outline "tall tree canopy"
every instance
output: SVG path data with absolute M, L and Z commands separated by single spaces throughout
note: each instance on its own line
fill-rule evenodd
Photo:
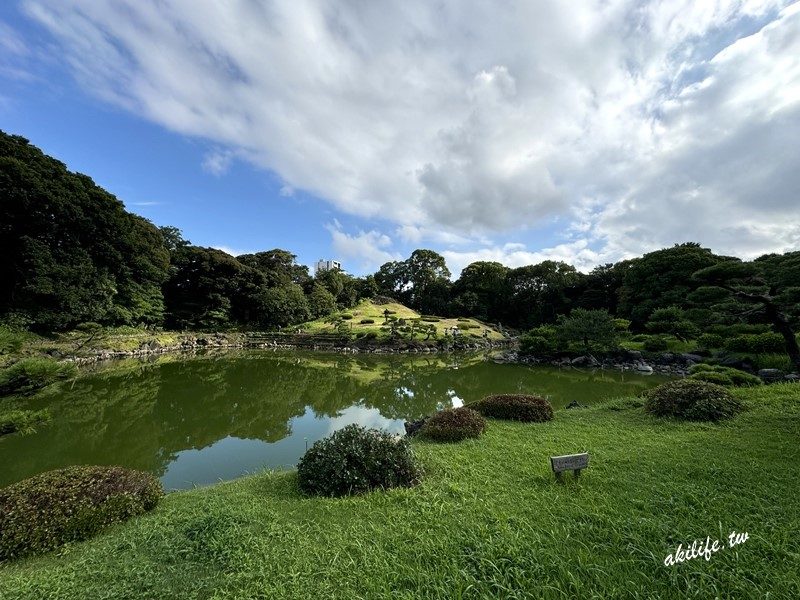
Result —
M 302 285 L 309 281 L 310 277 L 306 266 L 297 264 L 295 255 L 285 250 L 279 249 L 275 249 L 252 254 L 244 254 L 237 257 L 238 261 L 247 266 L 256 269 L 265 275 L 267 287 L 279 287 L 294 284 Z
M 698 243 L 683 243 L 673 247 L 648 253 L 638 259 L 632 260 L 625 273 L 620 295 L 618 314 L 631 319 L 635 328 L 642 328 L 655 309 L 675 306 L 682 308 L 689 308 L 688 296 L 699 284 L 691 278 L 694 272 L 715 264 L 724 258 L 714 255 L 708 248 L 702 248 Z
M 0 262 L 0 313 L 40 329 L 64 329 L 86 321 L 116 324 L 160 323 L 163 315 L 161 285 L 167 274 L 169 254 L 160 231 L 145 219 L 128 213 L 121 202 L 86 176 L 68 171 L 64 164 L 44 154 L 25 139 L 0 132 L 0 250 L 4 259 Z
M 754 261 L 742 262 L 737 259 L 727 260 L 701 270 L 694 274 L 694 280 L 707 286 L 698 290 L 696 296 L 703 295 L 707 298 L 712 297 L 718 301 L 721 310 L 733 311 L 738 318 L 759 319 L 768 322 L 784 339 L 787 353 L 795 367 L 800 371 L 800 350 L 795 333 L 800 319 L 800 252 L 792 252 L 782 255 L 766 255 Z M 736 304 L 745 305 L 743 309 L 736 309 Z M 725 300 L 735 300 L 732 304 Z

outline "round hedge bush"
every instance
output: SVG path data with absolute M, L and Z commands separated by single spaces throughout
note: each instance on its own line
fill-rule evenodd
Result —
M 527 422 L 545 422 L 553 419 L 553 409 L 551 404 L 547 399 L 534 395 L 512 394 L 501 394 L 488 396 L 476 402 L 470 404 L 467 406 L 479 412 L 486 417 Z
M 360 320 L 360 324 L 373 324 L 375 323 L 374 319 L 369 318 L 365 318 Z
M 421 477 L 422 472 L 408 440 L 394 436 L 388 433 L 351 424 L 335 432 L 330 436 L 314 443 L 296 465 L 300 490 L 308 494 L 326 496 L 341 496 L 362 493 L 372 490 L 415 485 Z
M 700 371 L 690 376 L 690 379 L 694 380 L 703 381 L 727 387 L 733 387 L 735 382 L 725 373 L 713 371 Z
M 743 406 L 726 388 L 713 383 L 688 378 L 665 383 L 647 392 L 645 410 L 657 416 L 666 416 L 695 421 L 717 421 L 735 416 L 743 410 Z
M 486 427 L 486 421 L 482 414 L 468 407 L 441 410 L 431 416 L 425 423 L 420 432 L 423 437 L 440 442 L 455 442 L 470 438 L 478 438 Z
M 0 561 L 41 553 L 70 542 L 87 539 L 111 524 L 121 522 L 154 508 L 163 494 L 160 482 L 151 474 L 119 467 L 97 466 L 75 466 L 43 473 L 0 489 Z

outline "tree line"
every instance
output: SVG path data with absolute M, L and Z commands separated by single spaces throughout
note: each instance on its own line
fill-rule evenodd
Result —
M 731 325 L 766 324 L 783 338 L 794 363 L 800 366 L 800 354 L 794 332 L 800 319 L 800 251 L 767 255 L 751 261 L 718 255 L 696 243 L 685 243 L 583 272 L 559 260 L 512 268 L 496 262 L 479 261 L 468 265 L 454 282 L 442 255 L 427 249 L 415 250 L 407 260 L 387 262 L 374 274 L 356 278 L 336 269 L 312 275 L 288 250 L 276 249 L 234 257 L 220 250 L 191 245 L 175 227 L 157 227 L 142 217 L 127 212 L 120 201 L 85 175 L 73 173 L 23 138 L 0 132 L 0 293 L 0 317 L 8 325 L 43 331 L 67 330 L 86 323 L 210 330 L 231 328 L 276 329 L 314 319 L 354 306 L 362 299 L 381 295 L 391 297 L 425 314 L 472 317 L 524 331 L 554 324 L 577 311 L 598 311 L 612 319 L 625 320 L 631 331 L 664 332 L 684 339 Z

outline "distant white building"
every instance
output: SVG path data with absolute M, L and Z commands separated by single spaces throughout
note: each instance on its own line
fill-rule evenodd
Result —
M 333 260 L 328 260 L 320 259 L 315 265 L 315 274 L 330 270 L 342 270 L 341 262 Z

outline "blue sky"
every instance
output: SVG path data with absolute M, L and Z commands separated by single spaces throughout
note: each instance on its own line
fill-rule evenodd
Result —
M 705 2 L 509 2 L 501 8 L 470 2 L 409 2 L 397 5 L 243 2 L 220 4 L 208 1 L 86 3 L 78 0 L 22 0 L 0 4 L 0 129 L 23 136 L 118 196 L 129 209 L 161 225 L 177 225 L 193 243 L 240 253 L 280 247 L 292 250 L 305 265 L 321 258 L 340 258 L 351 272 L 363 274 L 420 246 L 442 251 L 455 274 L 472 260 L 498 260 L 513 267 L 550 258 L 570 262 L 583 269 L 682 241 L 699 241 L 719 252 L 747 257 L 800 245 L 800 156 L 790 151 L 800 133 L 800 11 L 797 3 L 763 0 Z

